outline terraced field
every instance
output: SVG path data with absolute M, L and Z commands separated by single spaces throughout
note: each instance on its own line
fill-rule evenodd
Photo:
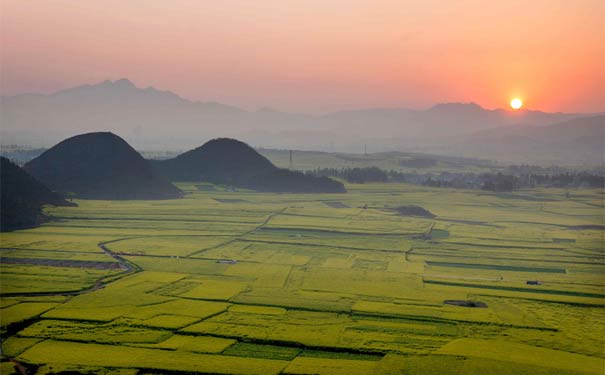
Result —
M 79 206 L 48 209 L 58 220 L 34 229 L 1 234 L 1 293 L 2 359 L 0 374 L 11 373 L 16 362 L 41 374 L 91 373 L 150 374 L 154 373 L 285 374 L 603 374 L 605 370 L 605 280 L 603 192 L 595 190 L 566 191 L 554 189 L 536 189 L 506 195 L 472 191 L 421 188 L 402 184 L 347 185 L 347 194 L 313 195 L 270 194 L 201 188 L 194 184 L 179 184 L 188 193 L 184 199 L 161 201 L 78 201 Z M 403 216 L 393 209 L 403 205 L 419 205 L 433 213 L 435 218 Z

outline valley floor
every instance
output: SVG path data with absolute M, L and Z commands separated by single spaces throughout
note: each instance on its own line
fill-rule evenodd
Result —
M 603 374 L 605 370 L 605 319 L 604 194 L 599 190 L 532 189 L 510 194 L 426 188 L 402 184 L 347 185 L 349 193 L 313 195 L 237 192 L 184 182 L 178 186 L 188 193 L 184 199 L 157 201 L 77 201 L 78 207 L 47 208 L 47 212 L 59 219 L 34 229 L 0 234 L 0 323 L 2 331 L 2 374 L 12 373 L 15 361 L 42 374 L 65 372 L 139 374 L 165 373 L 282 374 Z M 436 217 L 402 216 L 395 208 L 406 205 L 420 205 Z

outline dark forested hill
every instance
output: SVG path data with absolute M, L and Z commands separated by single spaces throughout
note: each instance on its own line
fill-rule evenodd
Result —
M 1 214 L 0 221 L 0 230 L 4 231 L 9 230 L 32 227 L 44 222 L 48 219 L 41 211 L 42 206 L 47 204 L 61 206 L 74 205 L 65 200 L 62 196 L 52 191 L 19 167 L 6 158 L 0 156 L 0 187 L 1 199 L 0 210 Z
M 184 153 L 175 158 L 162 161 L 152 161 L 154 167 L 159 173 L 173 181 L 203 181 L 240 187 L 269 192 L 321 192 L 336 193 L 345 191 L 343 184 L 337 181 L 327 178 L 320 178 L 293 171 L 277 168 L 267 159 L 247 144 L 237 140 L 225 138 L 219 138 L 210 141 L 195 149 Z
M 110 132 L 99 132 L 80 135 L 64 140 L 25 165 L 25 170 L 54 190 L 64 193 L 71 193 L 77 197 L 87 199 L 165 199 L 181 197 L 182 193 L 166 179 L 156 174 L 145 159 L 126 142 L 121 138 Z

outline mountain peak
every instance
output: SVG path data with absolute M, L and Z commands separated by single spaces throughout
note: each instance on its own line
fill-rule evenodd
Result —
M 123 78 L 113 82 L 113 85 L 118 87 L 131 88 L 136 88 L 136 86 L 129 80 L 125 78 Z
M 440 103 L 435 105 L 428 110 L 431 111 L 440 111 L 447 110 L 452 111 L 450 110 L 463 111 L 482 111 L 485 109 L 474 102 L 463 103 L 459 102 L 448 102 L 446 103 Z

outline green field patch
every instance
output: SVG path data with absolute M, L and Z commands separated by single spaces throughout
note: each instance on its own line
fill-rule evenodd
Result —
M 576 241 L 576 239 L 568 238 L 554 238 L 551 240 L 555 243 L 575 243 Z
M 175 350 L 197 353 L 220 353 L 235 343 L 236 343 L 236 340 L 209 336 L 188 336 L 176 334 L 161 342 L 154 344 L 136 344 L 140 347 Z
M 320 266 L 328 268 L 333 268 L 350 269 L 356 261 L 355 257 L 350 256 L 346 257 L 328 257 L 327 259 L 323 259 L 323 262 Z
M 261 246 L 265 246 L 271 249 L 281 247 L 285 250 L 303 255 L 313 251 L 314 248 L 323 248 L 327 247 L 346 252 L 362 251 L 367 252 L 403 252 L 410 249 L 412 242 L 406 235 L 377 235 L 359 236 L 354 234 L 350 235 L 341 233 L 321 232 L 315 233 L 307 232 L 285 231 L 276 231 L 265 230 L 253 232 L 245 236 L 242 240 Z
M 12 257 L 2 257 L 0 260 L 1 265 L 9 264 L 28 265 L 33 265 L 45 267 L 77 268 L 83 269 L 86 268 L 110 270 L 119 269 L 121 268 L 119 262 L 101 261 L 73 260 L 62 259 L 60 260 L 54 259 L 34 258 Z
M 66 260 L 75 261 L 81 261 L 104 262 L 114 261 L 114 259 L 108 255 L 99 251 L 98 253 L 60 250 L 36 250 L 14 249 L 0 249 L 0 253 L 2 257 L 41 259 Z
M 376 361 L 357 360 L 304 357 L 301 356 L 294 359 L 284 371 L 284 374 L 303 375 L 309 374 L 326 375 L 364 375 L 374 373 L 377 365 Z
M 194 323 L 200 320 L 198 318 L 187 316 L 175 315 L 161 314 L 153 317 L 142 321 L 141 324 L 146 326 L 153 327 L 161 328 L 178 329 Z
M 229 241 L 230 237 L 220 236 L 160 236 L 156 237 L 150 237 L 127 239 L 122 241 L 114 242 L 108 245 L 108 248 L 119 255 L 152 255 L 180 257 L 187 256 L 221 244 L 222 243 Z
M 368 213 L 361 212 L 353 217 L 341 218 L 310 216 L 304 216 L 283 214 L 275 216 L 263 230 L 300 232 L 308 234 L 331 233 L 337 234 L 342 233 L 353 235 L 355 234 L 360 235 L 386 234 L 391 235 L 406 235 L 428 233 L 431 225 L 431 221 L 418 218 L 403 217 L 392 214 L 374 212 Z
M 159 342 L 169 337 L 170 333 L 164 331 L 160 331 L 138 327 L 127 326 L 113 323 L 103 324 L 57 320 L 47 320 L 45 319 L 30 326 L 20 332 L 18 336 L 61 340 L 119 344 L 127 342 L 131 343 L 150 342 L 150 343 Z
M 24 264 L 2 264 L 0 275 L 1 294 L 5 296 L 26 294 L 47 293 L 72 292 L 81 290 L 92 287 L 98 280 L 102 278 L 120 274 L 124 270 L 111 268 L 106 270 L 90 268 L 61 267 Z
M 6 327 L 9 325 L 17 323 L 34 318 L 52 309 L 58 305 L 57 303 L 44 303 L 25 302 L 7 307 L 0 310 L 0 327 Z
M 432 229 L 429 234 L 431 239 L 436 239 L 436 240 L 448 238 L 450 235 L 449 231 L 441 229 Z
M 278 315 L 284 315 L 287 311 L 286 309 L 278 307 L 261 306 L 247 305 L 231 305 L 229 308 L 229 312 L 234 313 L 244 313 L 257 314 Z
M 86 366 L 66 364 L 52 363 L 50 364 L 46 364 L 38 368 L 35 375 L 54 375 L 58 374 L 63 375 L 73 374 L 100 375 L 139 375 L 139 371 L 138 369 L 102 367 L 94 366 Z
M 605 295 L 604 294 L 567 290 L 561 290 L 530 288 L 519 287 L 499 285 L 474 284 L 470 283 L 462 283 L 439 280 L 431 280 L 425 279 L 423 283 L 450 286 L 469 288 L 487 289 L 496 290 L 530 293 L 578 297 L 583 297 L 601 299 L 605 299 Z
M 452 306 L 447 305 L 433 306 L 427 306 L 399 303 L 364 301 L 358 301 L 353 306 L 353 311 L 362 314 L 372 314 L 412 319 L 422 321 L 438 323 L 455 321 L 466 322 L 500 323 L 502 322 L 496 314 L 490 308 L 474 309 L 462 309 Z
M 227 270 L 224 273 L 225 276 L 243 277 L 251 280 L 254 285 L 265 287 L 283 287 L 290 273 L 291 268 L 290 266 L 274 264 L 244 263 L 238 263 L 229 266 Z
M 14 336 L 2 339 L 1 350 L 3 356 L 11 357 L 15 357 L 17 356 L 29 348 L 43 340 L 44 339 L 38 338 L 26 338 Z
M 397 273 L 389 273 L 379 270 L 354 269 L 334 271 L 326 268 L 309 268 L 303 272 L 302 290 L 315 291 L 340 292 L 360 296 L 375 296 L 397 298 L 416 296 L 420 297 L 422 293 L 422 282 L 419 277 L 412 275 Z
M 182 331 L 186 333 L 214 335 L 233 338 L 242 337 L 242 338 L 275 342 L 288 342 L 292 345 L 323 346 L 333 346 L 340 347 L 339 338 L 345 325 L 350 319 L 335 313 L 300 311 L 289 310 L 286 314 L 280 315 L 255 314 L 249 313 L 244 314 L 229 312 L 215 316 L 199 323 L 186 327 Z
M 362 259 L 356 259 L 353 264 L 353 268 L 362 269 L 384 271 L 386 270 L 388 266 L 387 262 Z
M 322 358 L 337 359 L 354 360 L 375 361 L 379 361 L 383 358 L 383 354 L 375 354 L 355 353 L 343 351 L 327 351 L 306 349 L 300 353 L 299 357 Z
M 267 375 L 280 373 L 290 362 L 285 361 L 204 354 L 176 351 L 108 345 L 79 343 L 48 340 L 35 345 L 17 358 L 29 363 L 51 363 L 105 367 L 128 368 L 137 368 L 157 370 L 186 371 L 219 374 L 254 375 Z
M 297 348 L 269 345 L 263 345 L 251 343 L 239 342 L 228 347 L 222 354 L 232 356 L 258 358 L 284 360 L 291 360 L 299 354 L 301 350 Z
M 242 199 L 228 198 L 212 198 L 216 201 L 220 203 L 242 203 L 247 201 Z
M 350 208 L 349 206 L 339 201 L 324 201 L 322 203 L 329 207 L 338 209 L 343 208 Z
M 57 228 L 54 229 L 42 227 L 25 231 L 6 232 L 0 233 L 0 243 L 3 248 L 9 248 L 33 250 L 52 250 L 81 252 L 102 253 L 98 246 L 99 242 L 120 238 L 120 235 L 101 235 L 91 231 L 81 230 L 77 233 L 65 233 Z
M 553 370 L 552 368 L 504 361 L 473 357 L 469 357 L 442 355 L 428 355 L 418 356 L 410 355 L 404 356 L 393 354 L 387 354 L 379 364 L 375 373 L 379 375 L 401 374 L 418 375 L 481 375 L 485 374 L 496 375 L 581 375 L 587 373 L 560 369 Z
M 251 290 L 241 293 L 230 301 L 243 304 L 249 304 L 291 308 L 297 308 L 320 311 L 350 312 L 353 301 L 351 298 L 344 297 L 340 294 L 327 292 L 313 292 L 293 289 L 269 288 L 256 287 Z M 297 276 L 291 277 L 293 281 Z
M 587 230 L 588 231 L 605 231 L 605 226 L 603 225 L 588 224 L 586 225 L 578 225 L 568 226 L 567 229 L 577 231 Z
M 4 374 L 17 375 L 18 373 L 15 369 L 15 364 L 11 362 L 7 361 L 4 361 L 0 362 L 0 374 Z
M 205 279 L 200 281 L 199 285 L 184 293 L 179 294 L 179 297 L 209 300 L 228 300 L 242 292 L 247 288 L 247 284 L 243 282 L 218 279 Z
M 562 268 L 550 268 L 532 267 L 512 266 L 493 264 L 465 263 L 440 262 L 434 261 L 426 261 L 425 263 L 429 266 L 447 267 L 476 269 L 495 270 L 501 271 L 522 272 L 550 273 L 566 273 L 566 270 Z
M 556 369 L 576 371 L 585 373 L 596 374 L 602 374 L 605 367 L 605 359 L 586 356 L 578 354 L 504 341 L 473 339 L 457 339 L 441 348 L 435 353 L 442 354 L 474 357 L 498 360 L 504 360 L 512 362 L 545 367 Z
M 228 267 L 228 265 L 220 264 L 213 260 L 186 258 L 170 258 L 146 257 L 124 256 L 124 258 L 136 264 L 146 271 L 155 271 L 175 273 L 221 275 Z
M 373 333 L 404 334 L 409 333 L 433 335 L 438 333 L 441 334 L 451 335 L 457 332 L 455 329 L 446 329 L 443 325 L 417 322 L 415 323 L 411 321 L 404 322 L 400 321 L 382 321 L 363 319 L 357 319 L 354 325 L 347 327 L 346 330 L 364 332 L 371 337 Z M 439 332 L 437 332 L 438 326 L 439 328 Z
M 161 303 L 139 306 L 135 308 L 131 308 L 124 316 L 139 319 L 151 319 L 154 317 L 162 315 L 169 315 L 177 313 L 181 314 L 185 319 L 189 318 L 202 319 L 225 311 L 229 305 L 221 302 L 206 301 L 202 301 L 190 299 L 177 299 Z
M 22 302 L 18 299 L 14 298 L 0 298 L 0 309 L 2 309 L 8 307 L 12 305 L 19 304 L 17 303 Z

